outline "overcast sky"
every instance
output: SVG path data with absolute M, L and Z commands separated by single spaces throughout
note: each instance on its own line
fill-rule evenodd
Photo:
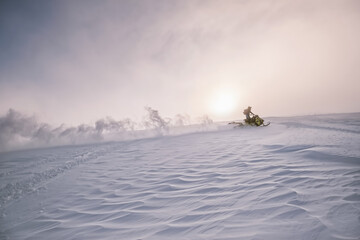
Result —
M 0 2 L 0 115 L 5 114 L 9 108 L 38 116 L 42 121 L 54 124 L 66 123 L 71 124 L 90 123 L 107 115 L 119 119 L 129 117 L 136 120 L 144 114 L 144 106 L 155 108 L 164 116 L 171 117 L 178 113 L 186 113 L 194 117 L 207 114 L 215 120 L 226 120 L 241 119 L 243 109 L 250 105 L 256 113 L 265 116 L 281 116 L 360 111 L 360 1 L 356 0 L 291 0 L 238 0 L 234 1 L 226 0 L 211 1 L 179 0 L 79 1 L 18 1 L 10 0 Z M 224 104 L 233 106 L 222 113 L 218 108 L 225 108 Z

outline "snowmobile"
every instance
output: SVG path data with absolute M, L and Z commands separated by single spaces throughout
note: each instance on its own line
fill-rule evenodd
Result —
M 233 124 L 237 127 L 248 126 L 255 126 L 257 127 L 262 126 L 266 126 L 270 125 L 270 122 L 266 123 L 264 123 L 264 120 L 260 117 L 257 115 L 253 115 L 250 119 L 246 119 L 242 122 L 236 121 L 234 121 L 227 124 Z

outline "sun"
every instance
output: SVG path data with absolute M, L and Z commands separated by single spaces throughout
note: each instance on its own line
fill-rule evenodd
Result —
M 234 112 L 237 106 L 237 99 L 235 94 L 230 91 L 221 91 L 216 94 L 213 98 L 211 102 L 211 109 L 212 113 L 217 115 L 220 116 L 224 116 L 229 115 Z

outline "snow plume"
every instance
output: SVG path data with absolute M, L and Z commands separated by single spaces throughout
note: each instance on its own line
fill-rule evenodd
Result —
M 168 133 L 170 124 L 171 124 L 171 119 L 165 119 L 161 117 L 158 111 L 153 109 L 149 107 L 145 107 L 146 112 L 147 110 L 147 115 L 144 119 L 143 125 L 144 123 L 145 128 L 155 129 L 159 134 L 163 134 Z
M 105 119 L 101 119 L 95 122 L 95 128 L 99 134 L 105 133 L 108 132 L 118 132 L 131 131 L 135 130 L 135 128 L 137 124 L 130 119 L 128 118 L 121 121 L 117 121 L 113 119 L 110 117 L 106 117 Z
M 213 120 L 207 115 L 205 115 L 201 117 L 200 120 L 201 124 L 204 126 L 205 126 L 209 125 L 213 123 Z
M 45 123 L 38 122 L 34 116 L 29 117 L 10 108 L 4 116 L 0 117 L 0 152 L 19 149 L 65 145 L 72 144 L 83 144 L 104 141 L 127 140 L 148 137 L 187 133 L 190 128 L 186 130 L 180 128 L 191 124 L 190 116 L 177 114 L 173 119 L 167 118 L 163 118 L 158 111 L 149 107 L 145 107 L 146 115 L 141 123 L 135 122 L 128 118 L 119 121 L 109 117 L 97 120 L 94 125 L 81 124 L 75 127 L 69 127 L 63 124 L 55 128 Z M 199 124 L 200 128 L 191 128 L 191 131 L 201 131 L 205 130 L 202 126 L 212 124 L 212 120 L 206 116 L 199 119 Z
M 0 118 L 0 150 L 2 150 L 10 143 L 14 141 L 21 141 L 31 136 L 38 137 L 36 136 L 48 135 L 44 133 L 44 132 L 47 127 L 46 125 L 39 126 L 34 117 L 27 117 L 17 112 L 10 108 L 5 116 Z
M 134 130 L 136 123 L 128 119 L 117 121 L 109 117 L 96 121 L 94 126 L 83 124 L 76 127 L 68 127 L 63 124 L 56 128 L 54 128 L 48 124 L 38 122 L 35 117 L 28 117 L 12 109 L 10 109 L 5 116 L 0 117 L 0 151 L 4 151 L 18 149 L 23 147 L 27 148 L 49 146 L 54 146 L 68 144 L 80 144 L 96 142 L 104 140 L 116 140 L 112 137 L 116 134 L 122 137 L 127 136 Z M 123 135 L 120 133 L 129 133 Z
M 180 126 L 189 125 L 191 124 L 191 120 L 189 115 L 185 114 L 186 115 L 177 114 L 174 119 L 174 122 L 175 126 Z

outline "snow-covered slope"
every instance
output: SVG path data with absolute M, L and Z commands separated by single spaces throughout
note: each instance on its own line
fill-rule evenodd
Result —
M 215 239 L 359 239 L 360 233 L 360 114 L 341 114 L 290 118 L 273 118 L 271 126 L 260 128 L 240 128 L 234 129 L 229 126 L 218 126 L 218 130 L 127 141 L 78 146 L 72 146 L 4 153 L 0 153 L 0 239 Z

